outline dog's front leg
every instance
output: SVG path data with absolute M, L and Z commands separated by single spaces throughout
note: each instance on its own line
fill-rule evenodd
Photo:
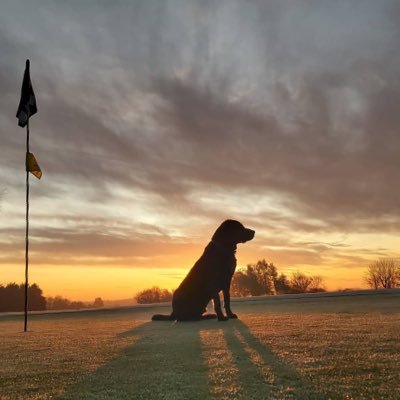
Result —
M 224 315 L 222 311 L 220 297 L 218 292 L 213 296 L 214 309 L 217 315 L 218 321 L 225 321 L 229 319 L 225 316 Z
M 226 311 L 227 317 L 230 319 L 237 319 L 238 317 L 237 315 L 233 313 L 230 307 L 230 292 L 229 287 L 223 289 L 224 303 L 224 307 Z

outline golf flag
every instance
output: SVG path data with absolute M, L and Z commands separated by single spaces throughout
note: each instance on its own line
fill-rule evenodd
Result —
M 34 155 L 32 153 L 28 152 L 26 155 L 26 170 L 27 172 L 31 172 L 36 178 L 40 179 L 42 175 L 41 169 L 40 168 L 36 160 Z
M 33 154 L 29 150 L 29 141 L 30 135 L 29 122 L 29 118 L 37 112 L 36 100 L 30 77 L 30 62 L 28 58 L 26 61 L 26 67 L 24 73 L 20 100 L 16 116 L 18 119 L 18 125 L 21 127 L 26 127 L 26 198 L 26 220 L 25 243 L 25 277 L 24 322 L 24 332 L 27 332 L 28 320 L 28 296 L 29 278 L 28 274 L 29 268 L 29 172 L 39 179 L 41 178 L 42 174 L 41 170 Z
M 28 119 L 37 112 L 37 108 L 35 96 L 30 78 L 30 64 L 29 60 L 26 60 L 26 66 L 23 79 L 20 102 L 18 108 L 16 116 L 18 119 L 18 124 L 20 127 L 24 127 L 28 124 Z

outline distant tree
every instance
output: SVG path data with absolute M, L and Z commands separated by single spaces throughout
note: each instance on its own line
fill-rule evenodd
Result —
M 50 310 L 59 310 L 68 309 L 70 302 L 69 300 L 64 298 L 60 296 L 57 296 L 53 297 L 48 297 L 46 298 L 47 302 L 47 309 Z
M 242 268 L 237 270 L 233 277 L 231 285 L 231 295 L 240 297 L 247 296 L 256 296 L 268 294 L 306 293 L 307 292 L 319 292 L 326 291 L 323 285 L 323 278 L 319 276 L 307 276 L 306 274 L 299 272 L 294 273 L 290 279 L 284 274 L 278 274 L 277 267 L 272 263 L 268 263 L 264 258 L 255 264 L 248 264 L 246 268 Z
M 308 292 L 313 293 L 320 292 L 324 292 L 327 290 L 324 288 L 323 279 L 321 276 L 311 276 L 311 282 L 308 288 Z
M 306 293 L 321 292 L 325 292 L 326 290 L 323 285 L 323 278 L 320 276 L 309 276 L 301 272 L 294 272 L 290 280 L 291 293 Z
M 275 294 L 275 284 L 278 276 L 277 269 L 272 263 L 268 263 L 265 259 L 259 261 L 255 264 L 249 264 L 244 268 L 237 270 L 233 277 L 231 285 L 231 291 L 232 295 L 241 297 L 246 296 L 256 296 L 268 294 Z
M 24 310 L 25 288 L 24 284 L 9 283 L 5 286 L 0 284 L 0 312 L 5 312 L 22 311 Z M 28 286 L 28 310 L 33 311 L 38 311 L 46 309 L 46 300 L 43 296 L 42 291 L 37 284 L 33 284 Z
M 378 289 L 382 288 L 387 289 L 394 288 L 400 286 L 400 265 L 397 259 L 391 258 L 383 258 L 374 262 L 369 265 L 365 279 L 366 283 L 373 289 Z
M 278 294 L 286 294 L 291 293 L 292 290 L 291 287 L 290 283 L 286 275 L 281 273 L 277 278 L 275 282 L 275 289 Z
M 261 294 L 261 289 L 254 274 L 253 275 L 251 271 L 249 275 L 247 270 L 238 270 L 234 275 L 232 279 L 231 286 L 231 296 L 242 297 L 252 296 L 256 291 L 256 293 L 260 292 Z
M 34 284 L 30 285 L 28 291 L 28 309 L 32 311 L 37 311 L 46 310 L 46 300 L 44 296 L 42 291 L 38 285 L 34 283 Z
M 239 271 L 236 271 L 232 279 L 230 292 L 232 296 L 237 297 L 242 297 L 251 296 L 250 291 L 246 282 L 247 278 L 246 274 L 242 271 L 238 270 Z
M 161 302 L 168 302 L 172 301 L 172 299 L 173 293 L 169 291 L 166 289 L 160 289 L 159 296 L 160 303 Z
M 69 309 L 73 310 L 77 310 L 91 307 L 89 305 L 81 301 L 72 301 L 71 303 L 70 301 Z
M 265 292 L 264 288 L 261 283 L 257 272 L 254 267 L 254 265 L 253 265 L 248 264 L 244 273 L 246 274 L 247 278 L 247 286 L 250 292 L 251 297 L 252 296 L 257 296 L 265 294 Z
M 308 289 L 312 282 L 312 278 L 308 276 L 303 273 L 299 272 L 296 272 L 292 274 L 290 281 L 290 283 L 291 289 L 293 293 L 306 293 Z
M 24 291 L 23 284 L 19 285 L 15 283 L 10 283 L 4 287 L 2 297 L 4 301 L 0 302 L 1 311 L 10 311 L 8 312 L 17 311 L 24 311 Z
M 278 275 L 277 269 L 273 263 L 269 263 L 264 259 L 260 260 L 252 267 L 256 275 L 258 281 L 260 285 L 263 289 L 263 294 L 275 294 L 276 292 L 275 285 Z
M 47 300 L 47 309 L 50 310 L 76 310 L 86 308 L 90 307 L 88 305 L 81 301 L 72 301 L 68 299 L 58 295 L 54 297 L 48 297 Z
M 104 303 L 101 297 L 96 297 L 98 298 L 95 298 L 93 305 L 94 308 L 100 308 L 104 307 Z
M 172 292 L 171 292 L 166 289 L 159 289 L 161 288 L 155 286 L 151 288 L 143 290 L 135 295 L 135 298 L 138 304 L 148 304 L 157 303 L 168 302 L 172 300 Z

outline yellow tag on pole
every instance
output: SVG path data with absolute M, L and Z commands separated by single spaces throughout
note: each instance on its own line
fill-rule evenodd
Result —
M 36 177 L 39 179 L 42 177 L 42 172 L 33 154 L 29 152 L 26 155 L 26 171 L 30 172 Z

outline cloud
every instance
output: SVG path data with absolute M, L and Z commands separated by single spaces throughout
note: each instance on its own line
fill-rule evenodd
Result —
M 42 182 L 32 185 L 36 206 L 41 205 L 39 228 L 35 234 L 43 262 L 57 262 L 57 254 L 73 263 L 96 255 L 99 250 L 104 258 L 95 262 L 141 263 L 130 255 L 149 257 L 152 250 L 142 240 L 142 227 L 152 227 L 145 242 L 156 243 L 158 257 L 169 257 L 168 247 L 175 249 L 173 237 L 193 237 L 200 242 L 208 240 L 209 232 L 225 218 L 235 217 L 254 227 L 263 241 L 256 248 L 287 238 L 287 248 L 269 253 L 289 263 L 304 261 L 315 265 L 329 262 L 319 254 L 348 254 L 355 249 L 307 245 L 325 234 L 327 243 L 334 243 L 334 236 L 386 232 L 397 234 L 400 230 L 399 212 L 400 194 L 397 183 L 400 149 L 399 120 L 400 88 L 398 81 L 399 51 L 398 9 L 394 1 L 356 1 L 351 7 L 343 0 L 328 5 L 312 1 L 250 1 L 208 2 L 125 2 L 72 4 L 10 1 L 2 4 L 0 39 L 0 87 L 1 155 L 5 168 L 0 172 L 4 188 L 2 234 L 5 241 L 12 237 L 12 228 L 23 223 L 23 158 L 25 133 L 16 126 L 15 113 L 25 57 L 31 58 L 33 82 L 40 112 L 32 118 L 32 148 L 45 174 Z M 120 237 L 112 222 L 125 220 Z M 86 229 L 92 222 L 98 220 L 95 229 Z M 62 241 L 48 241 L 54 235 Z M 11 246 L 6 252 L 17 251 Z

